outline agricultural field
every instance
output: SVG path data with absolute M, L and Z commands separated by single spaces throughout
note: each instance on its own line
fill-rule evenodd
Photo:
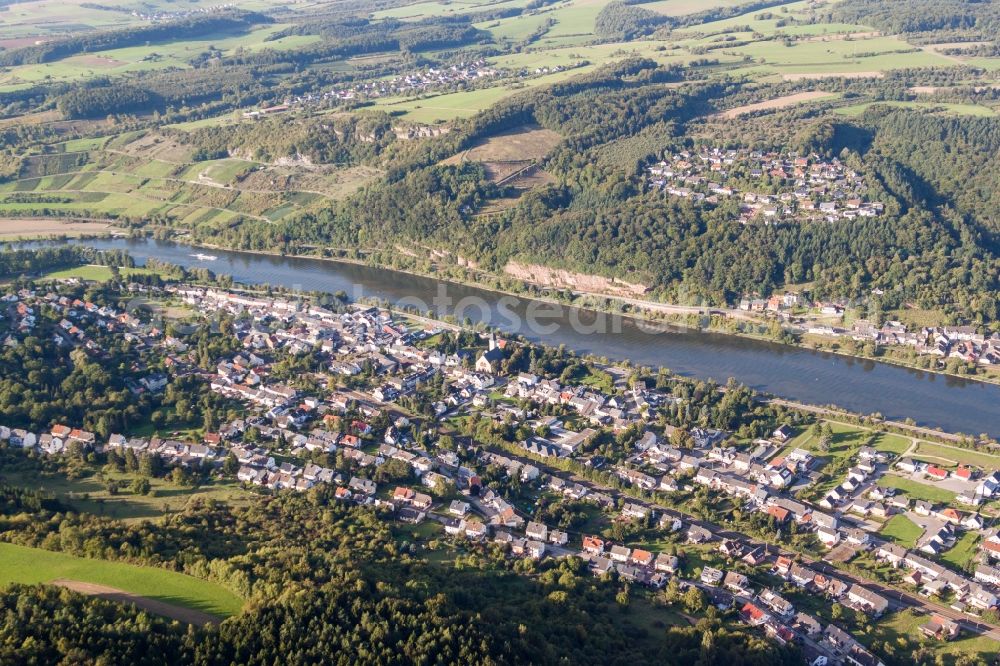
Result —
M 430 124 L 438 123 L 458 118 L 470 117 L 503 99 L 520 91 L 561 81 L 593 69 L 593 66 L 586 66 L 527 79 L 516 85 L 483 88 L 451 93 L 433 94 L 417 97 L 387 97 L 378 99 L 373 108 L 385 110 L 411 122 Z
M 743 0 L 657 0 L 659 1 L 643 4 L 644 8 L 669 16 L 681 16 L 719 7 L 732 7 L 744 4 Z
M 66 220 L 36 219 L 27 218 L 23 219 L 0 219 L 0 240 L 8 240 L 27 239 L 52 236 L 64 236 L 71 237 L 84 235 L 108 233 L 115 230 L 109 224 L 100 222 L 90 222 Z
M 239 612 L 243 604 L 239 597 L 219 584 L 163 569 L 72 556 L 67 554 L 0 542 L 0 587 L 13 583 L 32 584 L 68 581 L 105 586 L 172 605 L 193 610 L 220 618 L 228 617 Z
M 246 34 L 238 33 L 222 33 L 197 40 L 179 39 L 173 42 L 106 50 L 68 57 L 56 62 L 24 65 L 8 68 L 0 75 L 0 90 L 5 90 L 10 86 L 41 81 L 75 81 L 125 73 L 190 67 L 190 60 L 210 48 L 228 52 L 241 48 L 250 51 L 268 48 L 277 50 L 298 48 L 318 41 L 318 36 L 295 36 L 269 40 L 272 35 L 288 25 L 276 24 Z
M 761 102 L 745 105 L 724 111 L 718 115 L 726 119 L 733 119 L 745 114 L 761 111 L 768 111 L 815 101 L 838 99 L 839 95 L 835 93 L 830 93 L 820 90 L 816 90 L 789 95 Z
M 186 225 L 227 224 L 241 217 L 274 222 L 321 205 L 325 201 L 343 198 L 380 175 L 380 170 L 362 166 L 352 167 L 320 166 L 308 168 L 263 163 L 231 158 L 192 162 L 193 148 L 157 134 L 126 134 L 111 138 L 62 143 L 63 152 L 25 158 L 20 178 L 0 184 L 0 215 L 37 217 L 67 215 L 100 219 L 163 217 Z M 20 237 L 17 223 L 0 223 L 0 237 Z M 107 230 L 76 221 L 77 230 L 67 225 L 66 234 Z M 30 233 L 38 235 L 57 233 L 54 222 L 33 222 L 41 228 Z
M 495 135 L 478 143 L 462 153 L 444 162 L 449 163 L 457 161 L 489 162 L 494 161 L 513 161 L 541 159 L 559 143 L 561 135 L 534 124 L 513 129 Z

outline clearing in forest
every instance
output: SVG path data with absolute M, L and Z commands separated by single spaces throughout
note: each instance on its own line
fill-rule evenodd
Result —
M 838 97 L 838 94 L 817 90 L 797 93 L 780 97 L 765 101 L 745 105 L 724 111 L 717 115 L 728 119 L 732 119 L 742 115 L 758 111 L 774 110 L 791 106 L 802 103 L 821 99 Z
M 537 160 L 546 156 L 561 140 L 561 136 L 555 132 L 531 123 L 497 134 L 479 142 L 475 146 L 444 161 L 447 164 L 455 164 L 466 161 L 483 162 L 512 162 Z
M 216 583 L 160 568 L 78 557 L 64 553 L 0 542 L 0 587 L 11 583 L 34 584 L 57 584 L 94 594 L 104 593 L 128 596 L 130 601 L 159 614 L 177 618 L 183 611 L 186 621 L 199 623 L 229 616 L 240 611 L 243 601 L 235 594 Z

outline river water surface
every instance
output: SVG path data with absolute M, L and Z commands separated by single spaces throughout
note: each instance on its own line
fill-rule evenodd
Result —
M 518 333 L 535 342 L 552 345 L 649 366 L 662 366 L 682 375 L 725 382 L 730 376 L 758 390 L 791 400 L 820 405 L 833 404 L 862 414 L 879 413 L 891 420 L 913 419 L 919 424 L 955 432 L 1000 436 L 1000 386 L 938 375 L 887 364 L 728 335 L 681 329 L 652 333 L 627 317 L 608 331 L 578 330 L 603 321 L 604 315 L 565 307 L 561 316 L 551 317 L 550 307 L 522 298 L 515 299 L 487 290 L 448 283 L 386 269 L 313 259 L 283 257 L 219 250 L 200 250 L 217 257 L 214 261 L 198 259 L 192 247 L 161 241 L 117 238 L 81 241 L 92 248 L 127 250 L 140 266 L 149 256 L 184 267 L 204 267 L 248 285 L 268 284 L 290 288 L 331 292 L 342 290 L 353 298 L 359 296 L 379 298 L 394 304 L 418 301 L 438 313 L 432 302 L 442 288 L 453 303 L 471 303 L 462 313 L 473 321 L 485 321 L 505 331 Z M 538 308 L 543 315 L 544 330 L 523 325 L 528 308 Z

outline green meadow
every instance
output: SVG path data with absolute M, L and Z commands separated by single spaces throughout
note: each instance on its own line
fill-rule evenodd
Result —
M 879 533 L 883 536 L 908 549 L 914 546 L 924 530 L 903 515 L 899 514 L 891 517 L 882 527 Z
M 220 617 L 228 617 L 239 612 L 243 604 L 242 599 L 219 584 L 159 568 L 139 566 L 117 562 L 77 557 L 67 554 L 0 542 L 0 587 L 14 583 L 30 584 L 49 583 L 60 578 L 112 587 L 152 599 L 204 612 Z

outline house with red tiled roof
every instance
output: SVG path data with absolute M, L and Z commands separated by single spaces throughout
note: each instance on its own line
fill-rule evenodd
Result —
M 632 550 L 631 561 L 640 566 L 649 566 L 653 564 L 654 560 L 654 555 L 650 552 L 639 548 Z
M 980 549 L 986 552 L 987 556 L 993 559 L 1000 559 L 1000 542 L 988 540 L 981 542 Z
M 971 480 L 974 475 L 974 469 L 966 466 L 959 466 L 953 473 L 954 477 L 966 480 Z
M 926 475 L 932 478 L 937 480 L 941 480 L 945 479 L 949 476 L 949 472 L 944 469 L 934 465 L 929 465 L 926 469 Z
M 935 512 L 936 516 L 943 520 L 953 524 L 959 524 L 963 516 L 957 511 L 951 507 L 947 507 Z
M 783 523 L 788 520 L 790 513 L 788 510 L 780 506 L 772 505 L 767 508 L 767 513 L 776 519 L 779 523 Z
M 53 437 L 57 437 L 61 439 L 65 439 L 69 436 L 72 431 L 70 427 L 60 424 L 52 426 L 51 433 Z
M 583 536 L 583 550 L 588 553 L 595 555 L 603 553 L 605 546 L 604 541 L 598 537 L 592 536 Z
M 753 626 L 758 626 L 768 621 L 770 617 L 766 612 L 754 604 L 749 602 L 747 602 L 740 611 L 740 614 L 747 623 Z

